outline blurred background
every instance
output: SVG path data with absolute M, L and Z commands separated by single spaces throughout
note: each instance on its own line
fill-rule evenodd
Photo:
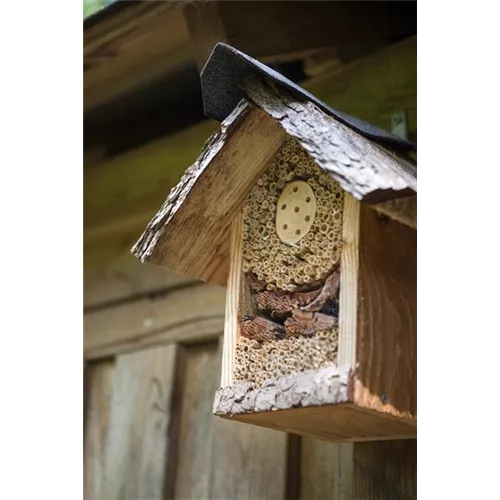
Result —
M 204 117 L 198 74 L 216 42 L 223 41 L 275 68 L 333 107 L 417 141 L 417 77 L 416 2 L 160 1 L 103 1 L 84 2 L 84 331 L 85 380 L 84 475 L 85 499 L 171 499 L 364 499 L 395 500 L 416 498 L 416 441 L 334 444 L 214 418 L 211 413 L 213 397 L 219 384 L 220 340 L 223 329 L 225 290 L 188 279 L 133 259 L 130 250 L 173 186 L 198 155 L 204 142 L 219 124 Z

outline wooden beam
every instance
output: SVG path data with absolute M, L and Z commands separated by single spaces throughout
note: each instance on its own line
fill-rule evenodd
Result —
M 86 359 L 98 359 L 149 347 L 177 342 L 190 343 L 216 339 L 222 332 L 224 325 L 225 290 L 220 287 L 198 284 L 193 286 L 174 289 L 155 297 L 132 301 L 84 314 L 84 349 Z M 161 275 L 162 270 L 156 270 Z
M 183 13 L 186 24 L 189 31 L 197 65 L 200 71 L 202 69 L 210 54 L 214 46 L 219 42 L 228 42 L 226 32 L 222 20 L 220 10 L 220 3 L 216 1 L 198 2 L 194 3 L 186 2 L 183 8 Z
M 185 16 L 198 57 L 205 61 L 214 43 L 223 41 L 252 56 L 267 62 L 274 62 L 298 59 L 325 47 L 347 47 L 373 41 L 388 41 L 416 33 L 416 6 L 409 2 L 309 2 L 305 1 L 293 2 L 257 2 L 245 1 L 239 2 L 214 1 L 188 4 L 184 7 Z
M 84 108 L 86 112 L 114 99 L 159 77 L 174 72 L 192 61 L 189 33 L 183 19 L 180 4 L 173 2 L 131 2 L 118 13 L 84 30 Z

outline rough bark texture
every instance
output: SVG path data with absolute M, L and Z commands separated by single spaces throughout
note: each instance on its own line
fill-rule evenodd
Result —
M 192 188 L 201 175 L 209 166 L 212 160 L 226 144 L 239 120 L 245 115 L 249 108 L 248 101 L 242 101 L 227 118 L 221 125 L 221 127 L 217 132 L 213 134 L 205 144 L 198 158 L 194 164 L 188 168 L 178 184 L 172 189 L 167 198 L 156 215 L 149 223 L 144 233 L 134 246 L 131 251 L 141 262 L 146 263 L 154 252 L 157 245 L 167 226 L 183 203 Z
M 345 368 L 339 368 L 335 366 L 330 366 L 319 370 L 304 372 L 266 381 L 261 388 L 254 389 L 248 382 L 238 382 L 230 386 L 219 389 L 216 394 L 213 407 L 213 413 L 217 415 L 233 415 L 247 413 L 289 409 L 299 407 L 307 407 L 331 404 L 345 403 L 349 401 L 349 386 L 350 370 Z
M 412 194 L 417 190 L 416 173 L 416 166 L 408 161 L 390 153 L 374 142 L 367 139 L 322 111 L 313 102 L 299 102 L 282 90 L 278 90 L 272 82 L 250 77 L 242 86 L 249 99 L 256 105 L 280 122 L 288 134 L 296 138 L 304 149 L 314 158 L 320 167 L 331 173 L 343 188 L 357 199 L 369 202 L 375 202 Z

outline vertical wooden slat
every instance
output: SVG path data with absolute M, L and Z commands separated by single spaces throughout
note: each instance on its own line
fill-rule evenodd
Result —
M 164 481 L 168 443 L 167 434 L 170 417 L 171 394 L 175 369 L 176 345 L 145 350 L 123 355 L 117 357 L 114 378 L 110 427 L 107 444 L 105 470 L 104 492 L 101 498 L 107 500 L 121 499 L 148 500 L 162 499 L 163 495 Z
M 230 257 L 229 272 L 227 284 L 223 350 L 222 358 L 221 387 L 230 386 L 233 382 L 233 369 L 235 349 L 238 333 L 238 320 L 239 296 L 241 288 L 242 270 L 241 266 L 243 247 L 243 213 L 240 211 L 235 217 L 231 226 Z
M 85 414 L 84 445 L 84 500 L 102 500 L 106 443 L 109 430 L 110 411 L 112 392 L 114 365 L 113 361 L 106 361 L 98 364 L 90 364 L 85 367 L 87 391 Z
M 220 500 L 243 500 L 252 499 L 285 500 L 286 496 L 287 434 L 255 426 L 227 420 L 217 417 L 214 421 L 213 438 L 212 466 L 209 498 Z
M 301 453 L 301 500 L 352 500 L 353 458 L 353 444 L 349 443 L 338 444 L 311 438 L 303 438 Z
M 358 443 L 354 445 L 354 500 L 415 500 L 417 496 L 417 440 L 397 440 L 395 441 L 385 441 L 366 443 Z
M 178 432 L 178 447 L 176 465 L 175 490 L 174 499 L 179 500 L 201 500 L 208 499 L 211 462 L 212 432 L 213 419 L 212 412 L 213 397 L 218 385 L 218 375 L 220 368 L 220 357 L 217 343 L 185 348 L 185 363 L 181 403 L 179 407 L 180 414 L 179 418 L 180 424 Z

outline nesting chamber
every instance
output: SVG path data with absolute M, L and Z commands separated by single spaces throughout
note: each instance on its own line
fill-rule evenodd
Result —
M 321 170 L 294 138 L 289 137 L 264 173 L 259 178 L 247 197 L 243 210 L 242 293 L 239 303 L 239 333 L 235 347 L 234 381 L 246 381 L 257 388 L 267 380 L 312 369 L 317 369 L 336 363 L 338 346 L 338 306 L 339 264 L 342 248 L 342 223 L 344 192 L 332 177 Z

